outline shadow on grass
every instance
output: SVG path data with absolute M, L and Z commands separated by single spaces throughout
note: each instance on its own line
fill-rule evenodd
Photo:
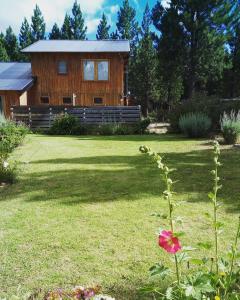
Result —
M 5 200 L 13 199 L 18 195 L 24 194 L 26 197 L 26 201 L 56 201 L 61 204 L 68 205 L 75 205 L 83 203 L 89 203 L 124 200 L 129 201 L 136 201 L 148 196 L 156 196 L 160 195 L 164 187 L 159 175 L 159 170 L 151 163 L 147 157 L 139 154 L 135 156 L 104 156 L 69 158 L 60 158 L 45 160 L 33 161 L 32 165 L 45 164 L 48 166 L 52 164 L 58 165 L 55 170 L 49 170 L 24 174 L 18 184 L 12 187 L 9 193 L 7 189 L 3 194 Z M 172 175 L 173 179 L 178 181 L 174 188 L 178 194 L 178 198 L 186 198 L 190 202 L 201 202 L 208 201 L 207 193 L 211 190 L 212 185 L 210 171 L 212 162 L 210 149 L 181 153 L 167 153 L 164 158 L 171 167 L 177 168 L 177 172 Z M 220 197 L 226 205 L 226 210 L 230 212 L 240 212 L 240 199 L 239 201 L 240 189 L 239 181 L 240 175 L 240 157 L 239 150 L 229 149 L 222 151 L 221 159 L 223 166 L 220 171 L 220 174 L 224 188 L 220 191 Z

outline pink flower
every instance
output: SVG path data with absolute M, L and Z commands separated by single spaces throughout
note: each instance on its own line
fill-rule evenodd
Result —
M 166 250 L 169 253 L 175 254 L 176 253 L 180 250 L 181 250 L 181 245 L 179 239 L 173 235 L 172 231 L 168 231 L 164 230 L 160 233 L 159 238 L 159 246 Z

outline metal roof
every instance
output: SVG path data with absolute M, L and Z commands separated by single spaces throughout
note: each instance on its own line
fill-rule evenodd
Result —
M 128 40 L 96 40 L 98 41 L 82 40 L 41 40 L 29 46 L 21 51 L 26 53 L 43 52 L 89 52 L 130 52 L 130 44 Z
M 34 82 L 33 81 L 31 70 L 31 64 L 29 63 L 6 63 L 0 62 L 0 90 L 11 91 L 20 91 L 24 90 L 30 85 Z

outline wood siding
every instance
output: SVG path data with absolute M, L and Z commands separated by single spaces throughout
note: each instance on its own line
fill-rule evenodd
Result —
M 10 110 L 11 106 L 18 105 L 20 105 L 20 99 L 21 93 L 17 91 L 0 91 L 0 96 L 4 97 L 3 98 L 3 106 L 4 114 L 6 118 L 10 118 Z
M 122 104 L 122 99 L 124 91 L 124 67 L 127 61 L 126 54 L 116 53 L 68 53 L 34 53 L 31 55 L 32 69 L 32 74 L 37 78 L 33 88 L 28 92 L 28 105 L 40 105 L 40 96 L 49 96 L 50 100 L 49 105 L 63 105 L 63 97 L 72 97 L 75 93 L 75 105 L 82 106 L 92 106 L 94 105 L 93 101 L 94 97 L 103 97 L 103 105 L 111 105 L 116 106 Z M 83 60 L 100 60 L 109 60 L 109 81 L 83 81 Z M 58 74 L 58 61 L 67 61 L 67 74 L 62 75 Z

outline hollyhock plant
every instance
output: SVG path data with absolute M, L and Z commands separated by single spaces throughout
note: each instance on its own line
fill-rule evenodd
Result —
M 176 237 L 174 235 L 172 231 L 168 231 L 164 230 L 160 233 L 159 238 L 159 246 L 166 250 L 169 253 L 174 254 L 181 250 L 181 245 L 179 239 Z
M 163 220 L 168 222 L 169 230 L 161 230 L 158 239 L 158 245 L 174 257 L 171 261 L 175 263 L 176 280 L 171 281 L 167 288 L 156 286 L 155 282 L 142 289 L 143 293 L 151 293 L 154 299 L 161 300 L 220 300 L 240 300 L 240 264 L 238 260 L 240 257 L 240 250 L 238 244 L 240 236 L 240 215 L 239 218 L 235 238 L 225 258 L 219 254 L 220 237 L 224 224 L 219 221 L 218 211 L 221 206 L 218 200 L 218 191 L 223 187 L 220 185 L 219 168 L 221 164 L 219 160 L 220 156 L 220 146 L 218 142 L 214 140 L 213 145 L 214 150 L 213 155 L 214 168 L 211 172 L 213 179 L 213 189 L 208 195 L 213 207 L 212 214 L 205 214 L 212 225 L 213 241 L 208 241 L 198 242 L 197 247 L 191 246 L 182 246 L 179 239 L 185 233 L 177 231 L 175 226 L 182 223 L 181 216 L 176 216 L 176 209 L 181 204 L 175 200 L 173 187 L 176 182 L 171 179 L 170 174 L 176 169 L 171 169 L 164 163 L 162 158 L 159 153 L 153 152 L 148 146 L 140 146 L 140 152 L 148 155 L 156 165 L 161 172 L 165 188 L 163 192 L 163 199 L 167 201 L 168 213 L 154 213 L 153 215 Z M 162 264 L 162 262 L 159 262 L 150 268 L 150 272 L 151 276 L 157 276 L 164 280 L 173 273 L 169 267 Z M 200 250 L 200 248 L 211 251 L 210 255 L 194 258 L 190 253 L 195 250 Z

